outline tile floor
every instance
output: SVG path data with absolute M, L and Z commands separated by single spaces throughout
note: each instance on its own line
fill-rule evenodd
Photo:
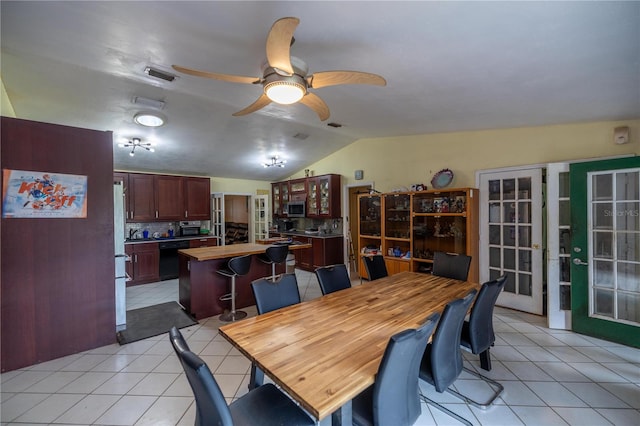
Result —
M 467 418 L 475 425 L 617 425 L 640 425 L 640 350 L 564 331 L 545 328 L 545 318 L 496 307 L 494 322 L 497 335 L 496 345 L 492 350 L 492 371 L 486 374 L 505 385 L 505 392 L 490 409 L 480 410 L 462 403 L 450 394 L 438 394 L 427 385 L 421 384 L 422 391 L 428 396 Z M 115 344 L 58 359 L 1 375 L 1 425 L 43 424 L 68 425 L 193 425 L 195 416 L 192 393 L 167 337 L 162 335 L 123 346 Z M 220 322 L 213 317 L 182 330 L 191 348 L 207 362 L 229 401 L 246 393 L 250 363 L 217 333 Z M 454 425 L 459 423 L 436 409 L 423 403 L 421 416 L 415 425 Z M 479 398 L 488 395 L 486 385 L 464 372 L 454 385 L 462 392 Z M 314 275 L 298 270 L 297 274 L 302 298 L 307 300 L 321 295 Z M 479 369 L 477 357 L 464 352 L 468 366 Z M 169 281 L 150 286 L 170 287 Z M 246 309 L 253 316 L 255 307 Z

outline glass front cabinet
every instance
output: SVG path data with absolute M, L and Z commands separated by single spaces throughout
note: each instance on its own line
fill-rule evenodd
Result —
M 359 200 L 360 255 L 364 255 L 363 248 L 377 246 L 384 256 L 389 274 L 408 270 L 416 272 L 430 273 L 432 269 L 433 255 L 437 251 L 470 255 L 472 259 L 468 280 L 478 281 L 478 190 L 474 188 L 459 188 L 447 190 L 433 190 L 414 192 L 389 193 L 378 196 L 361 196 Z M 379 203 L 380 198 L 382 202 L 381 210 L 382 216 L 380 222 L 382 229 L 372 228 L 371 221 L 372 215 L 367 213 L 374 203 Z M 378 230 L 382 236 L 381 241 L 372 239 L 373 229 Z
M 381 248 L 382 234 L 382 205 L 380 195 L 360 195 L 358 198 L 358 231 L 359 233 L 357 242 L 358 246 L 358 252 L 360 255 L 358 259 L 358 269 L 361 277 L 368 279 L 362 258 L 362 256 L 379 254 Z

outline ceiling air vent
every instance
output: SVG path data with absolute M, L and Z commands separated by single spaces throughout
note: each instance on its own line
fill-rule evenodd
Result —
M 144 71 L 147 75 L 170 82 L 174 81 L 176 77 L 175 75 L 162 71 L 156 68 L 148 67 L 146 67 Z
M 163 109 L 165 105 L 164 101 L 147 98 L 139 96 L 134 96 L 132 100 L 133 103 L 135 104 L 157 109 Z
M 327 125 L 331 127 L 338 128 L 342 127 L 342 125 L 338 123 L 332 122 L 328 123 Z

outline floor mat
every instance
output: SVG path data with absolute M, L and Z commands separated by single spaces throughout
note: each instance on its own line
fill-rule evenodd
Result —
M 186 313 L 178 303 L 174 301 L 128 311 L 126 329 L 117 333 L 117 341 L 122 345 L 165 333 L 166 333 L 175 325 L 178 329 L 199 323 Z

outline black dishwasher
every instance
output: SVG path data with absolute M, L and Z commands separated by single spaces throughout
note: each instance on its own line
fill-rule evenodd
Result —
M 190 247 L 190 241 L 167 241 L 159 243 L 159 253 L 160 257 L 159 262 L 159 272 L 160 280 L 169 280 L 178 278 L 179 272 L 178 249 L 185 249 Z

